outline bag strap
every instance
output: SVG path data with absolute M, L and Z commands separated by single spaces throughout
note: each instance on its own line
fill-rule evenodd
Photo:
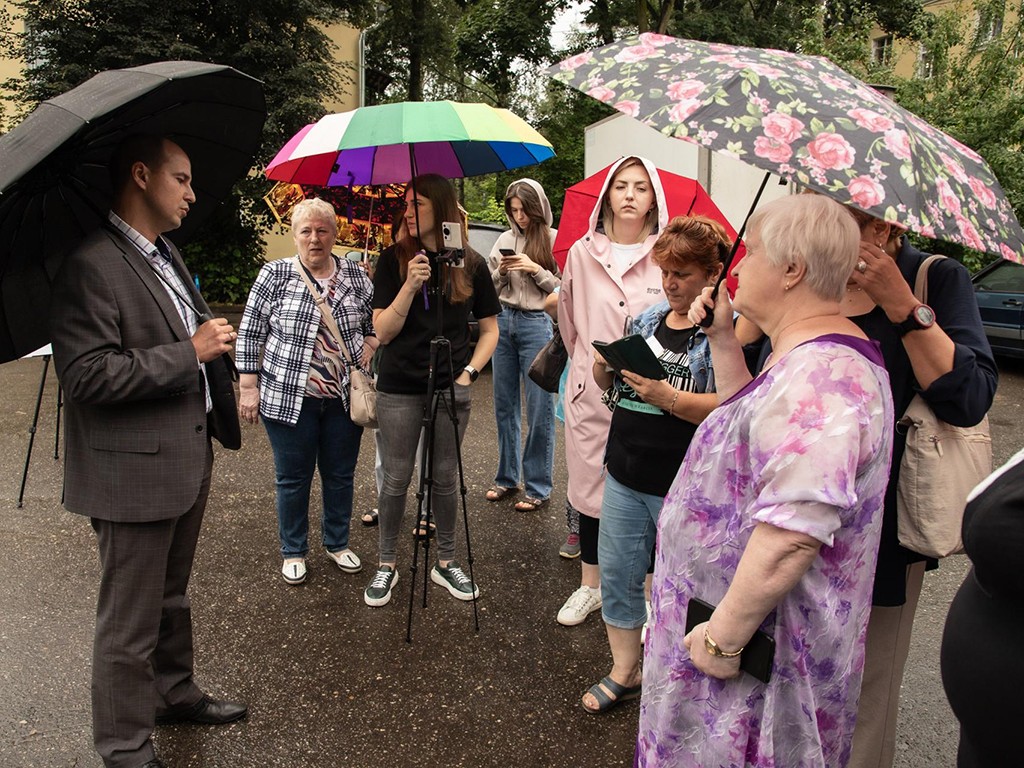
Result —
M 296 256 L 292 258 L 293 265 L 313 297 L 314 301 L 322 316 L 329 331 L 339 346 L 346 360 L 350 367 L 354 366 L 352 359 L 343 340 L 340 330 L 333 315 L 327 308 L 327 298 L 318 290 L 314 286 L 304 267 Z
M 914 293 L 915 297 L 923 304 L 927 304 L 928 288 L 928 271 L 932 263 L 946 257 L 940 254 L 934 254 L 929 256 L 923 261 L 918 270 L 915 282 Z

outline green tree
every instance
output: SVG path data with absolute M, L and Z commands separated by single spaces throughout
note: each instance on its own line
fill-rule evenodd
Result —
M 1010 201 L 1019 220 L 1024 218 L 1024 58 L 1024 18 L 1021 0 L 1011 3 L 993 0 L 963 4 L 937 16 L 921 42 L 931 57 L 931 76 L 897 80 L 897 101 L 977 152 L 989 163 Z M 972 269 L 977 269 L 992 258 L 949 243 L 934 241 L 927 244 L 932 250 L 959 258 Z
M 337 69 L 323 25 L 344 20 L 358 21 L 367 11 L 369 0 L 222 0 L 213 3 L 190 0 L 174 3 L 155 3 L 148 0 L 17 0 L 26 23 L 26 32 L 10 42 L 11 52 L 26 63 L 22 76 L 7 84 L 15 93 L 22 115 L 44 99 L 66 91 L 100 71 L 172 59 L 189 59 L 230 65 L 264 82 L 269 112 L 257 161 L 264 164 L 297 129 L 323 115 L 322 100 L 336 94 L 344 84 L 354 82 L 355 72 Z M 267 187 L 262 177 L 240 181 L 230 198 L 207 221 L 185 251 L 190 267 L 199 273 L 205 295 L 213 301 L 243 301 L 263 258 L 262 233 L 271 220 L 260 200 Z

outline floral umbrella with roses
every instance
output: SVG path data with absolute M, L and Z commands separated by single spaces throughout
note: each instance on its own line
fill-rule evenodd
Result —
M 943 239 L 1024 264 L 1024 232 L 990 166 L 975 152 L 821 57 L 680 39 L 646 32 L 569 58 L 547 70 L 554 79 L 574 87 L 669 136 L 685 139 L 743 160 L 885 220 L 899 223 L 927 237 Z

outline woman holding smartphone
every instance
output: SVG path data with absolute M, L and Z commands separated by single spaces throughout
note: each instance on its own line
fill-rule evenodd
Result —
M 496 502 L 518 491 L 522 480 L 526 495 L 514 505 L 519 512 L 535 511 L 548 504 L 552 488 L 552 473 L 554 454 L 554 401 L 552 396 L 529 379 L 526 373 L 538 352 L 552 337 L 552 322 L 544 310 L 545 300 L 560 284 L 559 272 L 551 251 L 557 232 L 551 226 L 553 219 L 549 202 L 541 185 L 530 179 L 519 179 L 507 188 L 504 204 L 510 229 L 497 238 L 488 260 L 492 278 L 502 307 L 498 320 L 499 336 L 498 345 L 492 360 L 495 410 L 499 445 L 499 462 L 494 482 L 485 495 L 488 501 Z M 528 432 L 525 446 L 521 447 L 521 382 L 526 398 Z

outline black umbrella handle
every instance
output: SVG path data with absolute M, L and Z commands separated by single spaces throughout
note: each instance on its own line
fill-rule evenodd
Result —
M 729 252 L 728 257 L 711 294 L 712 301 L 717 299 L 720 287 L 727 278 L 746 229 L 747 223 L 757 206 L 771 174 L 770 172 L 766 172 L 734 242 Z M 707 328 L 712 325 L 714 318 L 714 310 L 710 307 L 705 307 L 706 314 L 699 324 L 703 328 Z

